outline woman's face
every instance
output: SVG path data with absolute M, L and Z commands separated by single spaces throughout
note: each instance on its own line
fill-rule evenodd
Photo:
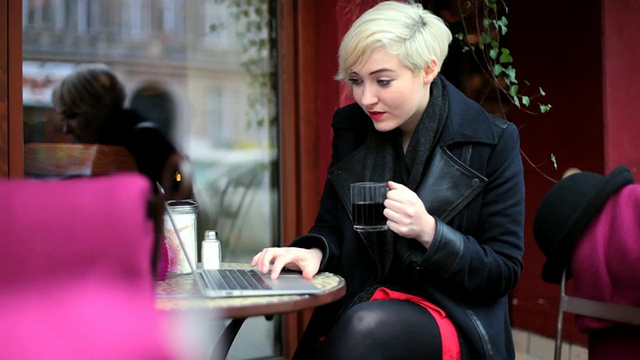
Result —
M 95 122 L 82 116 L 82 115 L 77 112 L 68 110 L 57 111 L 59 112 L 63 125 L 63 132 L 70 134 L 80 143 L 96 143 L 98 139 L 98 131 L 97 126 L 94 125 Z
M 412 134 L 424 111 L 429 101 L 429 86 L 435 75 L 435 70 L 428 68 L 423 71 L 415 73 L 408 67 L 401 64 L 397 56 L 390 53 L 384 48 L 376 48 L 371 53 L 368 59 L 362 64 L 354 68 L 349 77 L 350 86 L 352 94 L 357 103 L 368 113 L 377 131 L 386 132 L 399 127 L 404 134 Z

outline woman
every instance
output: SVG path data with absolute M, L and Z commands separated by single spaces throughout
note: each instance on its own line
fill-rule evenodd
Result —
M 317 218 L 309 233 L 294 240 L 289 248 L 265 248 L 253 258 L 252 265 L 276 278 L 284 267 L 302 272 L 309 279 L 319 271 L 330 271 L 345 277 L 348 293 L 340 301 L 316 309 L 297 348 L 295 358 L 352 359 L 396 358 L 401 359 L 504 359 L 515 358 L 508 312 L 507 294 L 516 286 L 523 264 L 524 183 L 517 130 L 513 124 L 490 115 L 438 75 L 452 36 L 443 21 L 418 5 L 388 1 L 377 5 L 363 14 L 350 28 L 340 46 L 338 79 L 347 82 L 356 103 L 336 110 L 333 121 L 333 155 Z M 389 190 L 384 204 L 389 232 L 357 233 L 352 226 L 348 185 L 360 181 L 388 181 Z
M 153 183 L 157 182 L 162 183 L 163 170 L 168 159 L 177 152 L 174 146 L 159 130 L 153 123 L 146 121 L 138 113 L 123 108 L 126 97 L 124 87 L 109 67 L 103 64 L 84 64 L 77 67 L 75 71 L 63 78 L 54 88 L 52 96 L 53 103 L 63 122 L 64 131 L 73 135 L 76 140 L 81 143 L 117 145 L 126 147 L 134 157 L 139 171 L 147 176 Z

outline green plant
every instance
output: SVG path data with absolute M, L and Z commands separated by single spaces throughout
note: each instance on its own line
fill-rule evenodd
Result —
M 479 65 L 486 77 L 488 77 L 496 90 L 501 93 L 518 108 L 523 111 L 530 113 L 544 114 L 551 110 L 552 106 L 539 100 L 547 94 L 541 87 L 532 87 L 529 81 L 524 80 L 520 82 L 516 75 L 516 70 L 513 65 L 513 58 L 509 49 L 505 44 L 504 38 L 508 31 L 508 7 L 505 0 L 457 0 L 460 20 L 463 29 L 455 34 L 456 39 L 461 43 L 463 51 L 472 54 L 475 60 Z M 551 181 L 556 182 L 553 178 L 544 173 L 521 151 L 522 156 L 537 171 L 543 176 Z M 550 160 L 556 170 L 558 169 L 556 156 L 551 152 Z M 501 102 L 501 96 L 496 97 L 504 115 L 505 109 Z
M 522 86 L 516 75 L 516 69 L 512 66 L 513 58 L 510 51 L 503 43 L 503 37 L 508 33 L 508 21 L 506 17 L 508 10 L 505 0 L 466 0 L 462 4 L 462 0 L 458 0 L 458 7 L 460 11 L 460 17 L 464 30 L 454 35 L 463 45 L 464 51 L 470 51 L 476 60 L 482 67 L 486 75 L 491 78 L 499 91 L 503 92 L 514 105 L 523 110 L 534 113 L 547 113 L 552 105 L 537 100 L 546 95 L 541 86 L 531 92 L 531 84 L 525 80 L 521 82 L 526 86 Z M 537 111 L 531 110 L 534 102 L 537 106 Z

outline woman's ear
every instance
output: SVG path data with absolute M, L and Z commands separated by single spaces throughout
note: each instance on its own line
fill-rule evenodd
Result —
M 438 74 L 438 72 L 439 74 L 437 61 L 433 58 L 425 67 L 423 70 L 423 80 L 424 84 L 430 84 L 435 78 Z

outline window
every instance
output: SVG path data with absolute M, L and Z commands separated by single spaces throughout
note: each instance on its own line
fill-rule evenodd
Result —
M 148 119 L 162 123 L 177 148 L 187 154 L 193 165 L 195 198 L 199 205 L 198 226 L 199 240 L 206 229 L 217 229 L 223 243 L 223 261 L 249 261 L 251 256 L 264 247 L 274 245 L 278 238 L 278 207 L 279 190 L 277 180 L 278 140 L 276 136 L 275 73 L 275 1 L 254 2 L 250 5 L 230 0 L 23 0 L 23 66 L 25 77 L 24 91 L 29 93 L 24 102 L 24 142 L 66 142 L 74 140 L 63 129 L 52 107 L 50 96 L 53 85 L 81 63 L 104 63 L 111 67 L 124 85 L 127 93 L 127 106 L 134 106 Z M 239 357 L 268 357 L 274 355 L 281 346 L 274 341 L 278 322 L 259 319 L 266 330 L 260 347 L 245 347 Z M 244 184 L 243 196 L 223 197 L 224 189 L 240 183 Z M 240 209 L 230 218 L 221 212 L 229 203 Z M 254 41 L 261 38 L 259 49 Z M 251 182 L 238 181 L 251 177 Z M 164 95 L 158 97 L 154 89 Z

